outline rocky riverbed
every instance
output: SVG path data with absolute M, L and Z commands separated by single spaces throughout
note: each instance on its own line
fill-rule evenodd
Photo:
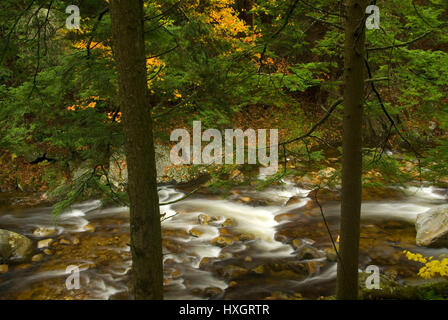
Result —
M 230 196 L 224 199 L 218 194 L 205 190 L 191 197 L 171 205 L 162 206 L 161 210 L 165 215 L 163 223 L 163 235 L 166 299 L 295 299 L 327 297 L 335 293 L 336 255 L 322 219 L 320 208 L 314 200 L 314 195 L 289 181 L 283 185 L 256 192 L 242 188 L 232 190 Z M 128 231 L 129 223 L 127 207 L 101 207 L 100 201 L 94 200 L 77 204 L 54 219 L 49 206 L 20 206 L 20 197 L 14 196 L 9 201 L 14 201 L 12 206 L 3 205 L 0 214 L 0 229 L 11 231 L 30 239 L 27 250 L 13 259 L 4 257 L 0 265 L 0 299 L 128 299 L 132 297 L 132 281 Z M 383 193 L 370 194 L 363 206 L 360 261 L 362 270 L 369 265 L 377 265 L 385 278 L 401 283 L 415 278 L 420 265 L 406 259 L 402 252 L 406 250 L 434 256 L 448 252 L 445 248 L 431 249 L 417 246 L 415 224 L 418 215 L 446 203 L 446 189 L 424 188 L 410 188 L 402 193 L 392 188 Z M 326 191 L 319 195 L 333 238 L 338 239 L 339 207 L 337 192 Z M 159 191 L 161 202 L 173 201 L 182 197 L 188 191 L 172 186 L 164 186 Z M 80 289 L 68 290 L 66 284 L 68 266 L 78 266 L 80 271 Z

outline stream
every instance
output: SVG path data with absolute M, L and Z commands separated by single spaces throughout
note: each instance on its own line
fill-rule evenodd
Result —
M 286 180 L 284 185 L 258 191 L 243 189 L 232 190 L 231 195 L 224 200 L 219 195 L 202 192 L 170 205 L 161 205 L 164 255 L 165 299 L 285 299 L 306 298 L 312 299 L 335 294 L 336 261 L 329 236 L 322 219 L 320 209 L 309 195 L 309 190 L 302 189 Z M 99 200 L 91 200 L 74 205 L 58 216 L 56 224 L 49 207 L 36 206 L 29 208 L 11 206 L 0 208 L 0 227 L 27 236 L 35 242 L 33 255 L 41 257 L 32 262 L 19 262 L 10 264 L 8 273 L 0 274 L 0 299 L 128 299 L 132 297 L 131 261 L 129 243 L 129 215 L 127 207 L 102 207 Z M 406 250 L 434 256 L 448 253 L 448 249 L 430 249 L 415 246 L 415 223 L 417 215 L 442 204 L 446 204 L 448 190 L 431 187 L 408 187 L 402 196 L 363 202 L 360 253 L 360 269 L 377 264 L 381 272 L 401 283 L 416 277 L 419 267 L 417 263 L 407 260 L 401 251 Z M 340 205 L 337 200 L 322 201 L 323 210 L 334 239 L 338 237 Z M 160 202 L 170 202 L 181 198 L 187 193 L 173 186 L 162 186 L 159 192 Z M 78 266 L 80 271 L 80 289 L 66 289 L 67 266 Z M 39 241 L 50 239 L 51 245 L 38 248 Z

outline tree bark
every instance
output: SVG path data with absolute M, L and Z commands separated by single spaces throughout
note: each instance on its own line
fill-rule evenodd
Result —
M 345 83 L 344 94 L 343 147 L 342 174 L 342 196 L 340 230 L 340 260 L 338 264 L 337 285 L 337 299 L 358 299 L 358 261 L 360 230 L 360 217 L 362 185 L 361 181 L 362 169 L 362 123 L 364 96 L 365 19 L 365 12 L 367 4 L 367 0 L 349 0 L 346 11 L 347 18 L 345 28 L 345 55 L 344 78 Z
M 161 226 L 157 188 L 155 158 L 151 112 L 151 105 L 148 94 L 145 49 L 143 25 L 143 0 L 138 0 L 110 0 L 113 48 L 117 71 L 119 87 L 119 99 L 122 117 L 128 173 L 128 191 L 130 202 L 130 220 L 131 248 L 133 264 L 132 268 L 134 285 L 134 299 L 163 299 L 163 274 L 161 232 Z

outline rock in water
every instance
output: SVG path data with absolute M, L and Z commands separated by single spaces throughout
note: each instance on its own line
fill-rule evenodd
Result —
M 444 205 L 430 210 L 426 212 L 422 213 L 417 216 L 416 225 L 416 232 L 417 230 L 416 241 L 417 245 L 421 246 L 430 247 L 448 247 L 448 206 Z
M 28 255 L 29 256 L 32 250 L 32 241 L 26 237 L 17 233 L 1 229 L 0 230 L 0 261 L 17 260 L 25 259 Z

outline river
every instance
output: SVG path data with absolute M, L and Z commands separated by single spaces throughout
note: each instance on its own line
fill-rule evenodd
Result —
M 336 263 L 331 254 L 332 245 L 317 205 L 309 195 L 309 190 L 302 189 L 286 180 L 283 186 L 272 187 L 263 191 L 255 191 L 242 188 L 233 190 L 226 200 L 216 194 L 201 192 L 174 204 L 161 206 L 164 250 L 165 299 L 276 299 L 315 298 L 332 295 L 335 291 Z M 34 253 L 41 256 L 33 262 L 11 264 L 8 272 L 0 275 L 0 299 L 128 299 L 132 296 L 131 285 L 131 263 L 129 243 L 129 216 L 127 207 L 102 207 L 99 200 L 91 200 L 76 205 L 59 215 L 56 222 L 51 215 L 51 207 L 34 206 L 29 208 L 2 207 L 0 214 L 0 227 L 27 236 L 36 242 L 47 239 L 54 240 L 48 248 L 36 248 Z M 447 202 L 447 190 L 430 187 L 419 188 L 409 187 L 402 196 L 363 202 L 360 259 L 360 269 L 376 264 L 382 272 L 400 282 L 415 276 L 419 266 L 406 259 L 402 253 L 404 249 L 432 256 L 448 253 L 448 249 L 432 249 L 416 247 L 414 222 L 418 214 Z M 328 200 L 321 203 L 334 239 L 338 237 L 339 201 Z M 162 186 L 159 193 L 161 203 L 180 199 L 187 192 L 172 186 Z M 80 289 L 66 289 L 66 267 L 72 265 L 80 268 Z M 54 234 L 45 234 L 49 229 Z

